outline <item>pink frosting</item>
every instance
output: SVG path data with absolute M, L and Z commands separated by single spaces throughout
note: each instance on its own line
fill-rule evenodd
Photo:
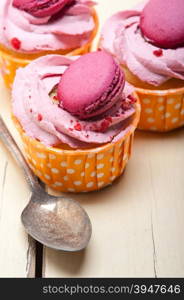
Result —
M 118 12 L 108 19 L 102 29 L 100 47 L 111 53 L 112 55 L 116 56 L 120 63 L 125 64 L 131 72 L 143 81 L 153 85 L 158 86 L 170 79 L 173 78 L 184 80 L 184 47 L 180 47 L 176 49 L 161 49 L 153 45 L 143 37 L 139 28 L 140 18 L 141 12 L 147 1 L 145 1 L 132 10 L 122 11 Z
M 116 104 L 107 111 L 96 118 L 82 121 L 62 108 L 56 103 L 51 100 L 50 93 L 59 82 L 63 73 L 66 69 L 77 57 L 68 58 L 60 55 L 47 55 L 34 61 L 24 68 L 18 69 L 14 83 L 12 92 L 13 106 L 13 110 L 14 114 L 20 122 L 27 135 L 31 137 L 39 140 L 43 143 L 48 146 L 58 145 L 62 142 L 67 144 L 73 148 L 83 148 L 88 147 L 90 143 L 101 144 L 116 141 L 118 137 L 126 133 L 130 125 L 129 117 L 133 115 L 135 111 L 132 95 L 134 88 L 127 83 L 122 94 Z
M 72 5 L 65 9 L 57 17 L 49 17 L 39 18 L 35 17 L 30 14 L 16 8 L 12 4 L 12 0 L 0 0 L 0 43 L 10 49 L 28 53 L 35 53 L 41 51 L 56 50 L 61 49 L 65 50 L 68 49 L 81 47 L 89 41 L 92 32 L 95 26 L 92 14 L 92 8 L 95 2 L 87 0 L 76 0 Z M 11 42 L 16 39 L 15 43 Z

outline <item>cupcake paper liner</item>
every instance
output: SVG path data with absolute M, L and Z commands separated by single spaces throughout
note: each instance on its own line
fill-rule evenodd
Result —
M 184 126 L 184 87 L 182 88 L 173 89 L 165 90 L 149 90 L 138 88 L 136 89 L 138 97 L 139 97 L 141 105 L 141 112 L 140 121 L 137 127 L 142 130 L 156 131 L 159 132 L 166 132 Z
M 134 132 L 137 126 L 140 116 L 140 105 L 138 101 L 136 104 L 136 111 L 133 117 L 129 129 L 125 135 L 115 143 L 110 143 L 93 149 L 77 150 L 66 150 L 54 147 L 48 147 L 34 139 L 28 137 L 14 116 L 13 118 L 20 134 L 22 139 L 26 158 L 29 165 L 35 174 L 46 184 L 57 191 L 66 192 L 86 192 L 98 190 L 112 183 L 116 178 L 122 174 L 129 159 L 131 154 L 133 144 Z
M 63 51 L 62 50 L 54 51 L 43 52 L 38 54 L 29 54 L 31 55 L 17 53 L 8 49 L 7 49 L 0 45 L 0 67 L 1 73 L 5 83 L 6 87 L 11 89 L 13 83 L 17 68 L 26 66 L 28 64 L 34 59 L 47 54 L 58 54 L 65 55 L 69 56 L 80 55 L 90 52 L 93 40 L 96 35 L 98 29 L 99 23 L 97 14 L 95 10 L 93 8 L 93 16 L 95 24 L 95 27 L 91 35 L 90 40 L 88 43 L 81 47 L 73 50 Z

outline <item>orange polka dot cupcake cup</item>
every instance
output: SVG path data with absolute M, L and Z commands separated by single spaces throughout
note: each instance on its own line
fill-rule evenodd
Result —
M 62 192 L 76 192 L 74 193 L 96 191 L 109 185 L 118 177 L 122 174 L 130 158 L 132 152 L 134 133 L 140 118 L 140 105 L 136 95 L 133 96 L 137 99 L 135 106 L 136 110 L 131 122 L 125 135 L 114 143 L 108 143 L 102 146 L 89 149 L 81 150 L 65 149 L 65 147 L 48 147 L 36 140 L 29 137 L 26 134 L 15 117 L 13 119 L 20 134 L 23 143 L 26 159 L 30 167 L 40 180 L 53 189 Z
M 70 56 L 74 56 L 81 55 L 87 53 L 91 51 L 92 44 L 98 30 L 99 24 L 98 16 L 94 8 L 93 11 L 93 17 L 95 24 L 94 30 L 93 31 L 89 40 L 86 44 L 79 48 L 75 49 L 62 50 L 52 51 L 42 51 L 37 54 L 29 54 L 21 53 L 7 49 L 2 45 L 0 43 L 0 68 L 3 79 L 5 84 L 7 88 L 11 89 L 15 77 L 16 71 L 19 67 L 24 67 L 30 63 L 33 60 L 39 57 L 49 54 L 58 54 Z
M 138 129 L 151 131 L 164 132 L 170 131 L 180 127 L 184 126 L 184 87 L 182 88 L 163 90 L 148 90 L 140 88 L 136 89 L 138 97 L 139 97 L 141 105 L 141 112 L 140 121 L 138 125 Z

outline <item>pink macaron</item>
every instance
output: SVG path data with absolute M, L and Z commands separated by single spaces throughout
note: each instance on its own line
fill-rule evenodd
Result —
M 175 48 L 184 45 L 184 0 L 150 0 L 145 6 L 142 12 L 141 17 L 140 24 L 140 28 L 145 38 L 146 38 L 157 47 L 166 48 Z
M 25 11 L 31 14 L 36 17 L 44 17 L 51 16 L 55 14 L 61 10 L 65 6 L 74 1 L 72 0 L 56 0 L 52 1 L 46 0 L 13 0 L 13 6 L 17 7 L 17 8 Z
M 118 101 L 122 94 L 125 82 L 124 76 L 123 72 L 113 58 L 113 57 L 104 51 L 98 51 L 83 55 L 71 64 L 67 69 L 61 78 L 58 88 L 58 98 L 62 107 L 67 111 L 77 116 L 81 119 L 86 119 L 92 117 L 97 116 L 106 111 Z

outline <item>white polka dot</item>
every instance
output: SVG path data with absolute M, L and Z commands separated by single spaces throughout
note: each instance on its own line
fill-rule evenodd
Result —
M 67 167 L 67 162 L 63 162 L 65 161 L 61 162 L 60 166 L 61 165 L 63 167 Z
M 89 175 L 92 177 L 94 177 L 96 174 L 96 172 L 94 171 Z
M 44 177 L 49 180 L 51 179 L 50 175 L 46 174 L 44 174 Z
M 88 183 L 87 183 L 86 187 L 90 188 L 91 187 L 94 185 L 94 182 L 90 182 Z
M 104 164 L 98 164 L 97 167 L 97 169 L 102 169 L 104 166 Z
M 128 159 L 128 154 L 126 153 L 123 158 L 124 161 Z
M 159 111 L 163 111 L 165 107 L 164 106 L 160 106 L 158 109 Z
M 53 154 L 49 154 L 49 158 L 52 159 L 56 159 L 56 156 Z
M 88 153 L 88 158 L 92 158 L 96 155 L 93 153 L 89 154 Z
M 51 168 L 51 164 L 49 163 L 46 165 L 50 168 Z
M 99 173 L 98 175 L 97 173 L 97 178 L 102 178 L 104 175 L 104 173 Z
M 65 182 L 66 181 L 68 180 L 68 176 L 64 176 L 63 178 Z
M 144 98 L 143 101 L 143 103 L 148 104 L 151 102 L 149 98 Z
M 112 182 L 116 177 L 117 176 L 112 176 L 110 178 Z
M 89 168 L 90 164 L 88 163 L 86 163 L 85 166 L 85 168 Z
M 74 163 L 77 165 L 81 164 L 82 162 L 82 160 L 78 159 L 77 161 L 76 159 Z
M 177 110 L 180 109 L 181 105 L 182 104 L 178 103 L 173 107 Z
M 104 158 L 104 154 L 98 154 L 97 156 L 97 160 L 100 160 Z
M 176 117 L 172 119 L 172 123 L 174 123 L 178 122 L 179 119 Z
M 151 118 L 149 118 L 146 120 L 150 123 L 154 123 L 155 119 L 150 117 Z
M 164 99 L 163 97 L 158 97 L 157 101 L 159 102 L 157 103 L 163 103 Z
M 85 176 L 85 172 L 81 172 L 81 177 L 84 177 Z
M 59 182 L 55 182 L 55 184 L 54 182 L 55 186 L 63 186 L 63 183 Z
M 76 173 L 75 172 L 75 170 L 73 169 L 67 169 L 67 173 L 70 174 Z
M 112 162 L 114 161 L 114 157 L 111 157 L 109 161 Z
M 82 182 L 80 181 L 74 181 L 74 185 L 78 186 L 82 184 Z
M 145 111 L 145 112 L 149 114 L 153 112 L 154 111 L 150 108 L 146 108 Z
M 171 115 L 171 113 L 170 112 L 166 112 L 165 114 L 165 118 L 169 118 Z
M 38 158 L 46 158 L 46 155 L 43 153 L 41 153 L 37 152 L 36 154 Z
M 167 101 L 168 104 L 173 104 L 174 103 L 174 99 L 173 98 L 169 98 Z
M 52 173 L 58 174 L 59 172 L 60 171 L 56 168 L 53 168 L 51 169 Z
M 105 183 L 102 181 L 98 183 L 98 187 L 100 187 L 104 185 Z
M 181 110 L 181 115 L 184 115 L 184 109 Z
M 68 188 L 67 190 L 70 192 L 75 192 L 75 189 L 73 188 Z
M 115 170 L 114 166 L 112 169 L 111 167 L 111 172 L 114 172 Z

